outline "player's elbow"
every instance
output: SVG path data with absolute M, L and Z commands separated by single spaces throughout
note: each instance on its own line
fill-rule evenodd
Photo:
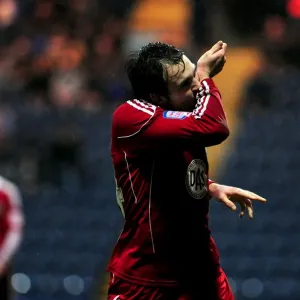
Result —
M 223 125 L 225 126 L 221 126 L 218 131 L 217 136 L 218 144 L 222 143 L 224 141 L 229 137 L 230 133 L 228 126 Z
M 220 144 L 228 138 L 230 134 L 229 127 L 224 124 L 218 124 L 218 126 L 217 127 L 216 125 L 210 134 L 209 142 L 207 146 L 212 146 Z

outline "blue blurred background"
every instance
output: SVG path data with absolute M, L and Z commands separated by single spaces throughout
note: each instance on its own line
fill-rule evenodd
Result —
M 112 165 L 109 152 L 111 115 L 114 108 L 131 97 L 130 89 L 124 73 L 123 62 L 129 52 L 150 41 L 161 40 L 183 48 L 188 56 L 195 60 L 212 44 L 221 39 L 229 44 L 228 61 L 224 70 L 216 79 L 223 96 L 232 134 L 224 144 L 208 149 L 212 173 L 210 177 L 220 182 L 252 190 L 269 199 L 268 205 L 257 205 L 255 221 L 241 220 L 218 203 L 212 203 L 211 226 L 220 251 L 224 268 L 228 275 L 237 300 L 253 299 L 262 300 L 300 300 L 300 242 L 298 237 L 300 226 L 297 215 L 300 211 L 299 191 L 300 149 L 299 121 L 300 101 L 300 35 L 300 0 L 120 0 L 1 0 L 0 8 L 0 173 L 16 182 L 22 189 L 27 223 L 22 247 L 16 257 L 11 281 L 17 300 L 67 300 L 104 299 L 107 282 L 105 267 L 122 224 L 122 218 L 116 204 Z

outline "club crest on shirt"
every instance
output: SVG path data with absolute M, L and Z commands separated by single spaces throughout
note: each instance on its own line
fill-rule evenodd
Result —
M 163 116 L 164 118 L 169 119 L 175 119 L 182 120 L 189 116 L 190 115 L 192 114 L 188 112 L 176 111 L 164 111 Z
M 207 168 L 205 163 L 200 159 L 193 159 L 187 168 L 187 172 L 185 180 L 186 189 L 191 196 L 192 197 L 196 199 L 201 199 L 205 197 L 208 191 L 207 184 L 207 177 L 206 172 Z

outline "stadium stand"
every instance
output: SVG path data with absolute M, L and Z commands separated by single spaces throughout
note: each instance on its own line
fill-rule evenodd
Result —
M 242 120 L 241 129 L 237 137 L 235 148 L 231 152 L 229 159 L 225 165 L 220 181 L 229 185 L 236 185 L 256 192 L 266 197 L 269 201 L 268 205 L 257 207 L 256 217 L 252 223 L 232 217 L 231 212 L 227 212 L 216 203 L 213 208 L 212 219 L 212 229 L 220 249 L 222 260 L 225 270 L 235 283 L 237 299 L 242 300 L 252 298 L 259 300 L 266 299 L 280 299 L 291 300 L 298 299 L 300 290 L 297 280 L 300 274 L 299 244 L 297 240 L 297 233 L 299 229 L 299 223 L 297 217 L 300 207 L 297 197 L 299 190 L 299 147 L 300 139 L 297 133 L 300 106 L 299 97 L 299 86 L 300 74 L 298 70 L 292 69 L 286 69 L 279 73 L 265 73 L 264 78 L 270 83 L 269 88 L 271 100 L 267 106 L 259 104 L 265 101 L 266 89 L 265 85 L 260 84 L 262 80 L 260 75 L 254 79 L 248 89 L 246 97 L 248 100 L 242 109 Z

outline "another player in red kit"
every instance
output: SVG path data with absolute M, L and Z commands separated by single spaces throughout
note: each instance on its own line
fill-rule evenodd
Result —
M 0 300 L 7 300 L 11 299 L 10 290 L 10 282 L 12 258 L 18 249 L 21 241 L 23 233 L 24 218 L 22 210 L 22 203 L 19 190 L 16 185 L 0 175 Z
M 233 296 L 225 274 L 220 266 L 218 252 L 210 233 L 208 223 L 209 201 L 212 197 L 229 206 L 232 210 L 236 210 L 235 202 L 241 205 L 241 216 L 248 209 L 249 216 L 253 218 L 253 209 L 251 200 L 266 201 L 258 195 L 241 189 L 216 184 L 208 179 L 209 169 L 205 148 L 222 143 L 230 135 L 219 91 L 211 78 L 221 71 L 224 65 L 227 45 L 220 41 L 200 58 L 196 66 L 179 50 L 172 46 L 161 43 L 151 43 L 143 47 L 128 62 L 127 71 L 136 99 L 130 100 L 118 107 L 113 115 L 111 153 L 114 165 L 117 190 L 117 199 L 125 219 L 124 228 L 113 252 L 108 268 L 111 278 L 108 294 L 108 300 L 126 299 L 149 300 L 161 299 L 172 300 L 232 300 Z

